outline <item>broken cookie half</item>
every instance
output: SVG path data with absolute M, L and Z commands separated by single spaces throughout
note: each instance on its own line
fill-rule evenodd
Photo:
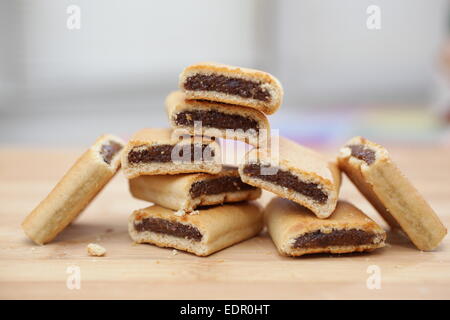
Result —
M 267 117 L 259 111 L 249 108 L 222 103 L 212 102 L 204 100 L 187 100 L 185 94 L 180 91 L 170 93 L 166 100 L 166 108 L 171 125 L 177 135 L 200 135 L 212 137 L 219 137 L 232 140 L 236 139 L 257 146 L 263 144 L 267 141 L 270 133 L 270 127 Z
M 273 114 L 278 110 L 281 104 L 283 96 L 283 90 L 279 81 L 273 76 L 268 73 L 262 71 L 245 68 L 236 67 L 222 64 L 205 62 L 196 64 L 186 67 L 180 75 L 179 80 L 179 86 L 181 90 L 185 92 L 187 99 L 205 100 L 220 102 L 253 108 L 267 114 Z
M 199 256 L 207 256 L 215 252 L 257 235 L 263 229 L 263 217 L 261 207 L 253 201 L 248 203 L 230 204 L 198 210 L 195 215 L 178 215 L 175 211 L 155 205 L 133 212 L 129 219 L 129 235 L 137 243 L 148 243 L 163 247 L 173 248 L 189 252 Z
M 167 128 L 149 128 L 143 129 L 134 134 L 124 149 L 122 157 L 122 165 L 125 176 L 129 179 L 142 175 L 154 175 L 204 172 L 214 174 L 220 172 L 222 167 L 221 162 L 219 143 L 207 137 L 197 137 L 185 136 L 178 139 L 172 138 L 172 130 Z
M 276 149 L 273 142 L 270 147 L 262 149 L 253 149 L 248 152 L 243 163 L 239 167 L 239 171 L 242 181 L 249 184 L 274 193 L 281 197 L 292 200 L 308 208 L 320 218 L 326 218 L 330 216 L 336 207 L 341 179 L 340 172 L 335 163 L 329 161 L 320 154 L 283 137 L 279 137 Z
M 75 219 L 100 191 L 111 179 L 119 169 L 121 153 L 123 151 L 124 143 L 119 137 L 107 134 L 98 138 L 96 142 L 80 157 L 53 189 L 47 196 L 26 218 L 22 223 L 22 227 L 27 236 L 37 244 L 44 244 L 51 241 Z
M 255 187 L 247 184 L 242 181 L 239 175 L 236 167 L 227 166 L 223 166 L 222 171 L 217 174 L 194 173 L 190 174 L 166 175 L 145 175 L 129 180 L 130 191 L 133 196 L 139 199 L 149 201 L 167 208 L 189 212 L 200 206 L 213 205 L 231 202 L 236 202 L 248 200 L 254 200 L 260 197 L 261 193 L 261 189 Z
M 399 169 L 393 161 L 385 148 L 362 137 L 354 137 L 341 149 L 338 158 L 339 167 L 350 179 L 359 190 L 383 217 L 393 229 L 402 229 L 418 249 L 427 251 L 436 248 L 448 232 L 437 215 L 426 201 Z
M 319 219 L 308 209 L 298 204 L 286 199 L 275 197 L 269 203 L 265 209 L 264 216 L 269 233 L 280 254 L 290 256 L 299 256 L 316 253 L 331 253 L 336 254 L 369 251 L 385 246 L 386 232 L 356 207 L 347 202 L 339 201 L 333 214 L 327 219 Z

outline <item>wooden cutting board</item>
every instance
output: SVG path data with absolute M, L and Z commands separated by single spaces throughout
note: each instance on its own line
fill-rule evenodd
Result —
M 110 298 L 137 299 L 319 299 L 346 298 L 367 299 L 409 298 L 450 299 L 450 245 L 448 236 L 435 252 L 420 252 L 401 236 L 389 233 L 389 246 L 371 253 L 333 256 L 327 254 L 290 258 L 280 256 L 266 233 L 205 258 L 201 258 L 183 252 L 132 243 L 127 233 L 127 218 L 134 209 L 145 207 L 147 203 L 132 198 L 129 194 L 126 180 L 120 172 L 77 220 L 53 242 L 45 246 L 37 246 L 27 239 L 20 228 L 21 221 L 47 194 L 80 153 L 80 150 L 54 150 L 2 148 L 0 155 L 0 299 L 49 299 L 106 299 Z M 430 202 L 446 226 L 450 226 L 450 149 L 442 147 L 417 149 L 389 148 L 400 167 Z M 351 201 L 377 221 L 385 225 L 373 209 L 348 180 L 344 178 L 341 197 Z M 96 258 L 86 255 L 86 245 L 91 242 L 99 243 L 107 249 L 106 257 Z M 273 196 L 267 192 L 260 201 L 265 203 Z M 80 289 L 73 286 L 75 278 L 79 279 Z M 379 275 L 380 283 L 373 277 Z

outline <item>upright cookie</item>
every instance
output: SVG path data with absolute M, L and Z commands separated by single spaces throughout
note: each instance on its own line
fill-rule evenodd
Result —
M 278 110 L 282 102 L 283 90 L 279 81 L 274 77 L 268 73 L 256 70 L 213 63 L 200 63 L 189 66 L 183 70 L 179 78 L 179 86 L 186 94 L 187 99 L 196 99 L 214 101 L 244 106 L 256 109 L 267 114 L 273 114 Z
M 180 140 L 172 139 L 172 131 L 169 129 L 142 129 L 133 135 L 125 148 L 122 157 L 122 165 L 125 176 L 129 179 L 142 175 L 157 175 L 187 173 L 202 172 L 213 174 L 220 173 L 222 166 L 221 167 L 220 149 L 218 143 L 206 137 L 184 137 Z
M 186 100 L 184 92 L 179 91 L 171 93 L 166 100 L 166 107 L 170 123 L 175 132 L 180 132 L 181 134 L 200 135 L 225 138 L 230 140 L 235 139 L 257 146 L 264 143 L 270 133 L 270 127 L 267 117 L 262 113 L 254 109 L 221 103 L 212 102 L 204 100 Z
M 327 219 L 319 219 L 306 208 L 286 199 L 275 197 L 269 203 L 264 211 L 265 222 L 269 233 L 280 254 L 290 256 L 298 256 L 315 253 L 344 253 L 370 251 L 385 246 L 386 232 L 356 207 L 347 202 L 339 201 L 333 214 Z
M 235 202 L 247 200 L 254 200 L 260 197 L 261 193 L 260 189 L 247 184 L 243 183 L 235 167 L 224 166 L 221 172 L 215 175 L 200 173 L 172 175 L 162 175 L 142 176 L 129 180 L 130 191 L 133 196 L 139 199 L 149 201 L 164 207 L 176 210 L 192 211 L 199 206 L 213 205 L 231 202 Z
M 122 140 L 112 135 L 103 135 L 81 156 L 43 201 L 26 217 L 22 224 L 22 228 L 28 237 L 38 244 L 44 244 L 51 241 L 68 225 L 75 219 L 78 215 L 91 201 L 103 187 L 107 184 L 117 171 L 120 166 L 120 154 L 124 145 Z
M 321 155 L 290 140 L 280 137 L 278 147 L 278 155 L 275 149 L 253 149 L 248 152 L 243 163 L 239 166 L 239 172 L 243 181 L 249 184 L 272 192 L 280 196 L 294 201 L 308 208 L 320 218 L 327 218 L 334 211 L 337 202 L 341 179 L 340 172 L 335 163 L 330 162 Z
M 257 203 L 251 203 L 231 204 L 213 207 L 198 211 L 199 214 L 178 216 L 174 211 L 156 205 L 135 211 L 129 218 L 129 234 L 136 243 L 150 243 L 162 247 L 169 247 L 193 253 L 199 256 L 207 256 L 222 249 L 257 235 L 263 227 L 263 218 L 262 211 Z
M 386 149 L 381 146 L 361 137 L 354 137 L 341 149 L 338 158 L 339 166 L 367 199 L 384 218 L 392 228 L 401 228 L 418 249 L 427 251 L 436 248 L 447 233 L 446 229 L 434 211 L 398 168 L 392 160 Z

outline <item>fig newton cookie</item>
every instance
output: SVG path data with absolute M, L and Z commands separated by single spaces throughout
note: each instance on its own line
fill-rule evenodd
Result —
M 22 227 L 27 236 L 37 244 L 44 244 L 53 240 L 63 229 L 68 226 L 110 180 L 120 167 L 120 157 L 124 144 L 122 140 L 112 135 L 103 135 L 84 153 L 70 169 L 43 201 L 30 213 L 23 222 Z
M 341 149 L 338 158 L 339 166 L 346 174 L 359 190 L 383 217 L 393 229 L 402 229 L 418 249 L 426 251 L 435 249 L 448 232 L 434 211 L 394 163 L 386 149 L 381 146 L 361 137 L 354 137 Z
M 183 70 L 179 78 L 179 88 L 186 93 L 186 98 L 191 99 L 215 101 L 236 105 L 244 106 L 256 109 L 267 114 L 273 114 L 278 110 L 282 102 L 283 90 L 279 81 L 271 75 L 265 72 L 251 69 L 235 67 L 216 63 L 200 63 L 189 66 Z
M 139 199 L 149 201 L 167 208 L 189 212 L 200 206 L 213 205 L 231 202 L 235 202 L 247 200 L 254 200 L 260 197 L 261 193 L 260 189 L 244 183 L 241 179 L 236 168 L 225 165 L 220 173 L 214 175 L 202 173 L 183 174 L 173 175 L 152 175 L 142 176 L 129 180 L 130 191 L 133 196 Z
M 231 204 L 200 210 L 194 215 L 176 215 L 175 211 L 155 205 L 133 212 L 129 219 L 129 235 L 137 243 L 148 243 L 163 247 L 167 247 L 190 252 L 199 256 L 207 256 L 215 252 L 257 235 L 263 227 L 263 216 L 262 211 L 258 204 L 252 202 L 248 203 Z
M 172 139 L 172 131 L 169 129 L 142 129 L 133 135 L 125 148 L 122 157 L 122 165 L 125 176 L 129 179 L 142 175 L 154 175 L 204 172 L 214 174 L 219 173 L 222 169 L 220 154 L 220 149 L 218 143 L 206 137 L 183 137 L 179 139 Z
M 316 253 L 331 253 L 335 254 L 368 251 L 385 246 L 386 232 L 356 207 L 347 202 L 339 201 L 333 214 L 327 219 L 319 219 L 306 208 L 286 199 L 275 197 L 269 203 L 264 211 L 264 218 L 269 233 L 280 254 L 290 256 L 298 256 Z
M 236 139 L 257 146 L 267 140 L 267 136 L 270 132 L 270 127 L 267 117 L 262 113 L 254 109 L 221 103 L 212 102 L 204 100 L 186 100 L 185 94 L 180 91 L 170 93 L 166 100 L 166 108 L 171 125 L 175 132 L 179 131 L 183 134 L 208 136 L 213 137 L 219 137 L 229 139 Z
M 245 161 L 239 166 L 239 171 L 242 181 L 251 185 L 267 190 L 276 194 L 281 197 L 292 200 L 308 208 L 320 218 L 328 218 L 334 210 L 337 202 L 341 179 L 340 171 L 335 163 L 329 161 L 319 154 L 292 141 L 279 136 L 278 150 L 262 149 L 253 149 L 249 151 L 245 157 Z

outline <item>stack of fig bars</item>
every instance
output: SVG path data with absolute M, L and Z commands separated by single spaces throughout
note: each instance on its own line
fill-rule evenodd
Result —
M 134 212 L 129 219 L 129 231 L 134 242 L 149 243 L 164 247 L 170 247 L 205 256 L 257 235 L 263 228 L 263 213 L 258 203 L 250 201 L 260 197 L 262 189 L 242 182 L 237 167 L 223 165 L 220 146 L 216 138 L 239 140 L 257 147 L 266 140 L 270 129 L 266 114 L 272 114 L 280 107 L 283 93 L 281 86 L 275 78 L 264 72 L 209 63 L 188 66 L 180 75 L 180 90 L 170 93 L 165 102 L 171 129 L 143 129 L 132 137 L 125 148 L 122 157 L 122 165 L 125 176 L 129 179 L 130 191 L 134 197 L 154 203 L 154 205 Z
M 376 223 L 349 202 L 339 200 L 342 170 L 382 215 L 393 228 L 401 228 L 420 250 L 431 250 L 438 245 L 447 232 L 433 211 L 395 166 L 384 148 L 360 137 L 353 138 L 342 148 L 337 159 L 330 160 L 318 153 L 281 136 L 271 136 L 267 116 L 278 110 L 282 102 L 283 90 L 278 80 L 269 74 L 261 71 L 210 63 L 201 63 L 185 68 L 179 78 L 180 90 L 169 94 L 165 104 L 172 129 L 144 129 L 136 133 L 126 145 L 122 154 L 122 167 L 130 185 L 130 191 L 134 197 L 152 202 L 155 204 L 134 212 L 129 219 L 129 232 L 134 242 L 174 248 L 205 256 L 257 235 L 265 225 L 278 251 L 283 255 L 296 256 L 313 253 L 343 253 L 369 251 L 385 246 L 386 232 Z M 223 165 L 221 150 L 216 138 L 239 140 L 252 147 L 237 167 Z M 276 195 L 263 210 L 253 201 L 261 196 L 261 188 Z M 395 176 L 395 181 L 385 181 L 384 176 Z
M 257 235 L 265 227 L 281 255 L 296 256 L 313 253 L 343 253 L 369 251 L 385 246 L 386 233 L 381 227 L 349 202 L 339 200 L 342 170 L 391 227 L 402 230 L 419 250 L 429 251 L 435 249 L 446 235 L 447 230 L 431 207 L 398 168 L 385 148 L 362 137 L 353 137 L 341 148 L 337 157 L 331 161 L 316 152 L 284 137 L 271 135 L 267 116 L 278 110 L 282 102 L 283 90 L 278 80 L 266 72 L 210 63 L 188 66 L 180 75 L 179 84 L 180 90 L 172 93 L 166 98 L 166 106 L 171 128 L 139 130 L 126 144 L 120 139 L 110 134 L 101 136 L 76 162 L 50 193 L 25 219 L 22 226 L 28 237 L 38 244 L 49 243 L 76 218 L 121 167 L 129 182 L 131 194 L 136 198 L 152 202 L 151 206 L 133 212 L 129 219 L 129 234 L 135 242 L 173 248 L 205 256 Z M 227 166 L 217 138 L 242 141 L 247 146 L 253 146 L 235 166 Z M 254 200 L 261 196 L 262 189 L 275 194 L 263 211 Z

